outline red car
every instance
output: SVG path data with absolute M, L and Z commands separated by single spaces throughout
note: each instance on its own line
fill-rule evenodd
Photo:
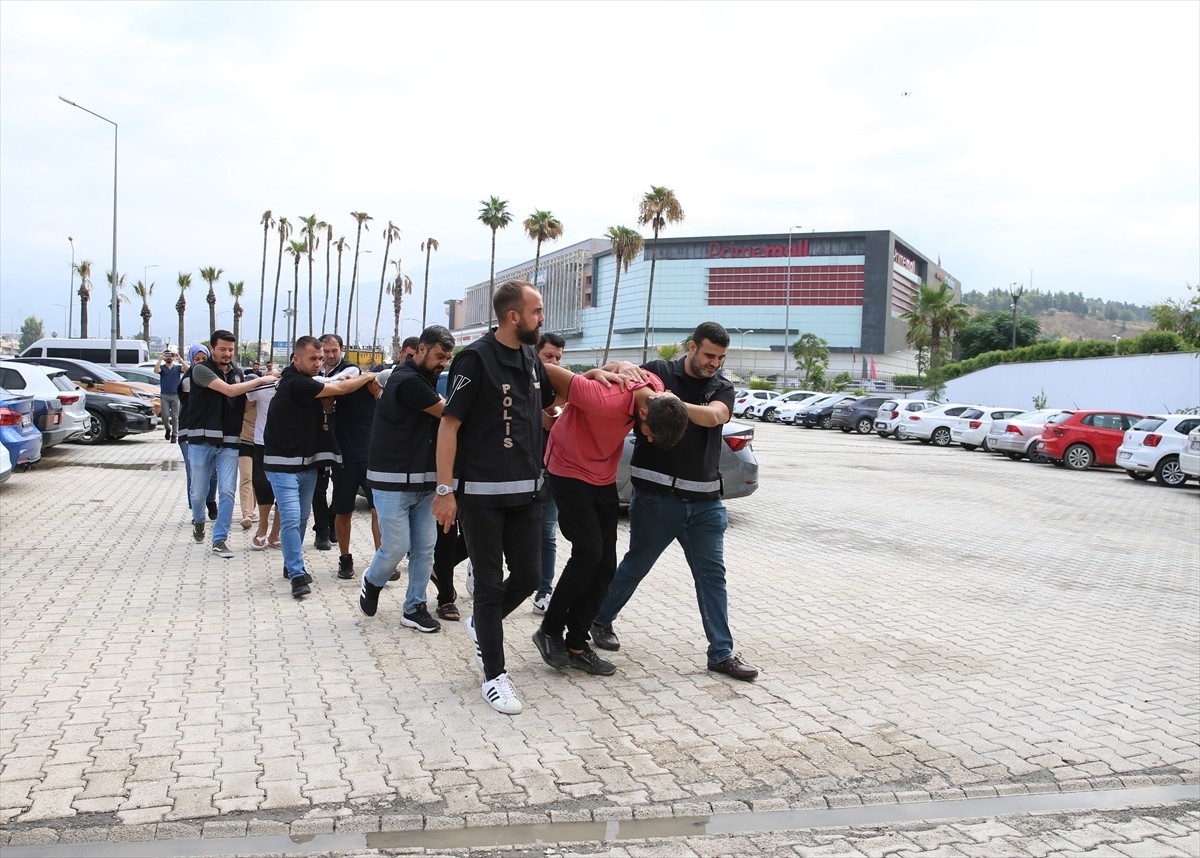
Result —
M 1120 412 L 1086 410 L 1065 413 L 1051 417 L 1044 426 L 1038 450 L 1056 465 L 1075 470 L 1085 470 L 1094 465 L 1115 466 L 1117 453 L 1124 437 L 1124 433 L 1142 419 L 1142 415 Z

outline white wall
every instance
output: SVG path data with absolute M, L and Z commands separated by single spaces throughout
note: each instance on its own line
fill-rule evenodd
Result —
M 1136 355 L 1009 364 L 994 366 L 947 382 L 942 401 L 1032 408 L 1032 399 L 1044 390 L 1047 407 L 1121 410 L 1144 414 L 1173 412 L 1182 408 L 1200 405 L 1200 353 Z

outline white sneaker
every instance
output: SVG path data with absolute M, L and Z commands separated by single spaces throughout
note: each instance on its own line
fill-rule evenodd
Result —
M 467 618 L 465 625 L 474 647 L 476 665 L 480 672 L 484 672 L 484 663 L 475 628 L 473 615 Z
M 502 673 L 494 679 L 483 683 L 481 690 L 483 698 L 497 711 L 504 714 L 519 714 L 523 708 L 522 704 L 518 698 L 507 673 Z
M 551 601 L 552 593 L 548 593 L 543 595 L 535 597 L 532 601 L 532 612 L 539 614 L 545 614 Z
M 473 597 L 474 589 L 474 579 L 473 564 L 469 559 L 465 579 L 465 586 L 468 596 Z

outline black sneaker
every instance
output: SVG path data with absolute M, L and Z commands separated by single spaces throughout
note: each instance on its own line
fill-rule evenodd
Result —
M 438 632 L 441 628 L 440 623 L 431 617 L 427 610 L 426 606 L 423 602 L 411 613 L 403 614 L 400 621 L 402 625 L 415 629 L 420 632 L 427 633 Z
M 755 679 L 759 672 L 757 668 L 742 661 L 736 653 L 719 662 L 709 662 L 707 666 L 709 671 L 724 673 L 732 678 L 744 681 L 749 681 Z
M 317 550 L 328 551 L 332 549 L 332 544 L 330 538 L 330 532 L 328 528 L 323 528 L 315 531 L 314 546 Z
M 212 544 L 212 551 L 213 555 L 225 559 L 230 559 L 234 557 L 234 552 L 229 549 L 225 541 L 219 541 Z
M 383 588 L 375 585 L 368 581 L 364 575 L 359 596 L 359 606 L 362 613 L 369 617 L 375 616 L 378 606 L 379 595 Z
M 218 515 L 218 506 L 216 501 L 210 501 L 206 503 L 207 514 L 209 519 L 215 521 Z
M 588 648 L 579 653 L 569 652 L 569 665 L 593 675 L 608 676 L 614 674 L 616 670 L 615 665 L 599 657 L 594 650 Z
M 293 598 L 299 599 L 311 593 L 311 589 L 307 580 L 307 574 L 299 577 L 292 579 L 291 588 Z
M 205 526 L 204 522 L 193 522 L 193 538 L 196 543 L 203 543 L 205 536 Z
M 565 669 L 571 665 L 566 646 L 561 637 L 553 638 L 539 630 L 533 633 L 532 640 L 544 660 L 548 665 L 557 669 Z
M 311 575 L 306 572 L 301 576 L 306 584 L 312 584 L 312 579 Z M 283 572 L 283 578 L 286 580 L 291 580 L 290 576 L 285 566 Z
M 348 554 L 340 556 L 337 577 L 340 579 L 354 579 L 354 564 L 352 555 Z
M 620 643 L 611 623 L 602 624 L 593 622 L 590 629 L 590 635 L 593 641 L 599 648 L 611 651 L 616 651 L 620 649 Z

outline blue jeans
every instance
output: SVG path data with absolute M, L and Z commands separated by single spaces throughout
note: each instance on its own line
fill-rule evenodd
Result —
M 186 490 L 189 508 L 191 505 L 191 496 L 192 478 L 191 465 L 188 453 L 189 445 L 187 441 L 180 438 L 179 443 L 180 451 L 185 464 L 186 486 Z M 215 502 L 217 498 L 217 486 L 215 469 L 211 474 L 207 498 L 208 502 Z
M 542 596 L 551 594 L 555 574 L 556 556 L 556 533 L 559 515 L 557 504 L 553 496 L 548 493 L 543 505 L 541 535 L 541 580 L 535 596 Z
M 317 468 L 295 472 L 283 472 L 267 471 L 266 476 L 272 487 L 277 506 L 280 525 L 280 537 L 286 570 L 289 578 L 294 579 L 305 574 L 304 560 L 302 552 L 303 540 L 317 479 Z
M 381 541 L 363 578 L 379 588 L 385 586 L 398 564 L 411 552 L 408 565 L 408 584 L 403 611 L 409 615 L 426 602 L 426 594 L 433 567 L 434 550 L 437 538 L 437 525 L 432 513 L 433 491 L 410 492 L 381 490 L 376 488 L 373 492 L 381 536 Z
M 733 639 L 729 628 L 725 566 L 723 560 L 723 538 L 728 522 L 726 509 L 720 500 L 683 500 L 674 495 L 649 492 L 635 487 L 629 509 L 630 531 L 630 548 L 620 564 L 595 620 L 599 624 L 611 623 L 630 599 L 640 583 L 670 543 L 677 540 L 682 548 L 694 579 L 698 606 L 708 643 L 707 655 L 709 662 L 719 662 L 733 654 Z
M 218 513 L 212 533 L 212 540 L 214 544 L 228 539 L 233 514 L 234 502 L 238 479 L 238 448 L 193 443 L 188 445 L 187 455 L 192 469 L 198 477 L 191 483 L 190 498 L 193 523 L 203 523 L 206 519 L 207 480 L 203 476 L 215 470 L 218 494 Z

